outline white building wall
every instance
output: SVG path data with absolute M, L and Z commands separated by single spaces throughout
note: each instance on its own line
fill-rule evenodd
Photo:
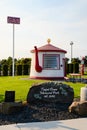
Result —
M 64 77 L 64 70 L 63 66 L 61 68 L 61 66 L 60 67 L 59 71 L 58 69 L 54 70 L 44 70 L 43 68 L 42 72 L 38 73 L 37 71 L 36 73 L 35 66 L 35 53 L 32 53 L 32 59 L 31 64 L 30 77 Z M 39 60 L 39 64 L 42 68 L 43 66 L 43 54 L 59 54 L 60 56 L 60 66 L 61 64 L 62 66 L 63 64 L 63 58 L 65 58 L 65 54 L 64 53 L 52 52 L 39 52 L 38 55 Z

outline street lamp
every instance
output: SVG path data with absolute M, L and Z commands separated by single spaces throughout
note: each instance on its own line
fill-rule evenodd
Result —
M 72 53 L 73 49 L 72 51 L 72 45 L 75 44 L 71 41 L 70 43 L 71 47 L 71 62 L 72 60 L 73 54 Z

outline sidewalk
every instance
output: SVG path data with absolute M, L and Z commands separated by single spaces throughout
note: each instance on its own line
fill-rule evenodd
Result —
M 68 120 L 52 121 L 46 122 L 30 123 L 23 123 L 8 125 L 0 126 L 0 130 L 87 130 L 87 118 L 82 118 L 78 119 L 74 119 Z

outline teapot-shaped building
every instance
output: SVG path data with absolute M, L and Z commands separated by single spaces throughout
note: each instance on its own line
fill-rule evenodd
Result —
M 49 80 L 53 79 L 52 80 L 60 79 L 64 79 L 65 73 L 66 75 L 65 64 L 65 55 L 66 51 L 57 47 L 56 47 L 51 44 L 50 43 L 50 39 L 47 40 L 48 43 L 43 46 L 38 48 L 35 46 L 33 50 L 31 50 L 32 56 L 31 67 L 30 74 L 30 78 L 35 79 L 51 79 Z

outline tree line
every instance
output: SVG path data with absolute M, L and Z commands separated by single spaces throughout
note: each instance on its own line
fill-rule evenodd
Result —
M 17 59 L 15 58 L 14 62 L 15 60 L 15 75 L 29 75 L 30 73 L 31 59 L 32 58 L 23 58 Z M 12 57 L 7 57 L 9 58 L 0 60 L 0 76 L 11 76 L 12 74 Z M 71 63 L 69 63 L 69 59 L 67 57 L 66 59 L 66 66 L 67 74 L 70 73 L 74 72 L 78 73 L 79 71 L 79 64 L 81 64 L 81 59 L 77 58 L 72 58 Z M 85 56 L 84 59 L 84 66 L 86 66 L 87 68 L 87 56 Z
M 15 75 L 29 75 L 30 72 L 31 58 L 26 58 L 16 59 L 17 58 L 14 59 L 15 63 L 14 61 L 15 65 Z M 11 76 L 12 74 L 12 57 L 7 57 L 9 58 L 0 60 L 0 76 Z
M 67 74 L 70 73 L 77 73 L 81 72 L 81 70 L 80 65 L 83 64 L 84 64 L 84 67 L 87 67 L 87 56 L 82 57 L 81 59 L 77 58 L 73 58 L 71 59 L 71 63 L 67 63 L 70 61 L 68 60 L 70 59 L 66 58 L 66 68 Z

